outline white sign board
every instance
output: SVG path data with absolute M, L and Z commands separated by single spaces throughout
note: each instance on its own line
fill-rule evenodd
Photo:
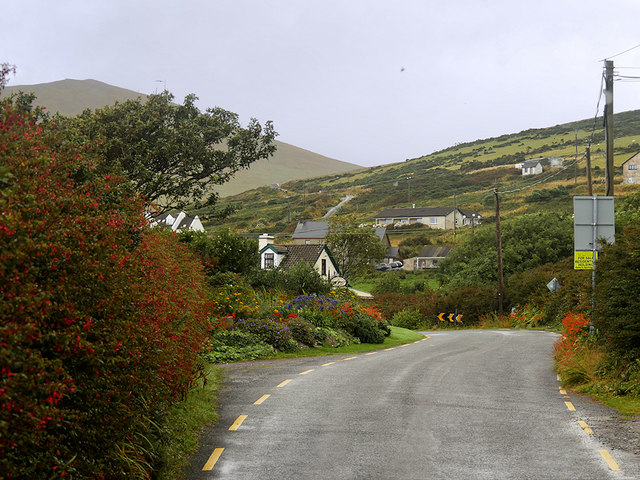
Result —
M 615 235 L 614 197 L 610 196 L 573 196 L 574 208 L 574 251 L 594 251 L 594 237 L 596 240 L 595 250 L 599 251 L 602 249 L 601 240 L 603 239 L 610 243 L 614 243 Z

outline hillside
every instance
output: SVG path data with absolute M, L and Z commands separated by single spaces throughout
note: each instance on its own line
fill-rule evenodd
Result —
M 292 232 L 298 219 L 319 220 L 328 209 L 348 194 L 356 198 L 348 203 L 343 212 L 352 214 L 362 222 L 372 222 L 376 213 L 387 208 L 452 206 L 479 211 L 489 223 L 494 215 L 493 188 L 507 193 L 501 196 L 501 216 L 552 209 L 570 212 L 572 208 L 571 195 L 587 195 L 584 153 L 586 143 L 592 137 L 591 153 L 594 181 L 604 180 L 604 137 L 601 120 L 589 119 L 541 129 L 532 129 L 513 134 L 456 145 L 447 149 L 404 162 L 368 168 L 342 174 L 288 182 L 278 190 L 265 188 L 252 190 L 224 200 L 223 204 L 235 206 L 238 211 L 224 221 L 224 225 L 235 230 L 250 233 L 266 232 L 287 234 Z M 640 110 L 616 114 L 615 163 L 617 167 L 640 150 Z M 563 168 L 549 169 L 539 176 L 523 176 L 514 164 L 537 157 L 560 157 Z M 620 185 L 621 176 L 619 170 L 615 179 L 617 197 L 637 189 L 637 185 Z M 604 184 L 596 183 L 595 194 L 604 195 Z M 207 225 L 214 228 L 214 220 L 209 218 Z M 206 212 L 199 212 L 207 221 Z
M 362 168 L 357 165 L 337 160 L 276 140 L 277 151 L 272 158 L 254 163 L 250 169 L 239 172 L 232 181 L 215 189 L 222 197 L 234 195 L 253 188 L 310 177 L 341 173 Z M 44 106 L 52 113 L 57 112 L 66 116 L 74 116 L 86 109 L 94 109 L 131 99 L 146 98 L 144 94 L 110 85 L 94 80 L 79 80 L 68 79 L 54 82 L 31 85 L 8 86 L 2 93 L 6 96 L 19 91 L 32 92 L 37 96 L 36 104 Z

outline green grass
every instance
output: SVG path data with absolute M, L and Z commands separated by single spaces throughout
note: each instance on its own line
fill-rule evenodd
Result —
M 164 445 L 161 453 L 163 464 L 163 468 L 157 477 L 161 480 L 171 480 L 183 477 L 186 459 L 198 449 L 199 445 L 198 438 L 203 427 L 214 424 L 218 420 L 217 401 L 217 392 L 221 385 L 222 375 L 219 368 L 214 365 L 207 365 L 205 373 L 207 382 L 202 382 L 191 390 L 187 396 L 186 400 L 173 406 L 168 413 L 165 427 L 168 431 L 168 437 L 171 441 Z
M 612 396 L 599 394 L 594 397 L 606 405 L 619 411 L 622 415 L 631 416 L 640 415 L 640 398 L 634 397 L 626 397 Z
M 361 353 L 392 347 L 417 341 L 423 339 L 424 335 L 414 331 L 398 327 L 392 326 L 390 336 L 386 337 L 384 343 L 380 344 L 368 344 L 364 343 L 335 348 L 331 347 L 321 347 L 309 349 L 288 353 L 280 353 L 274 358 L 282 358 L 303 357 Z

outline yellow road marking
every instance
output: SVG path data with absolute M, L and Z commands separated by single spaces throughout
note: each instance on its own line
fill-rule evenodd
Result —
M 408 346 L 408 344 L 403 344 L 405 345 L 400 345 L 399 348 L 403 348 Z
M 395 347 L 389 347 L 391 348 L 386 348 L 385 351 L 389 351 L 395 349 Z
M 576 411 L 576 410 L 572 403 L 568 401 L 566 401 L 564 402 L 567 407 L 570 411 Z
M 566 390 L 562 389 L 559 389 L 559 393 L 562 395 L 566 395 L 567 394 Z
M 337 362 L 329 362 L 321 365 L 324 367 L 325 366 L 329 366 L 334 364 Z
M 309 373 L 313 371 L 314 371 L 314 369 L 311 369 L 307 370 L 303 372 L 302 372 L 298 375 L 304 375 Z
M 246 415 L 240 415 L 229 428 L 228 430 L 231 431 L 237 431 L 238 429 L 244 421 L 248 416 Z
M 261 404 L 272 395 L 268 394 L 265 394 L 259 399 L 255 402 L 254 401 L 254 405 L 259 405 Z
M 364 355 L 371 355 L 379 353 L 377 352 L 373 351 L 375 352 L 369 352 Z
M 286 379 L 288 380 L 285 380 L 278 385 L 277 384 L 277 388 L 280 388 L 285 386 L 293 380 L 289 379 Z
M 609 466 L 611 470 L 620 470 L 620 468 L 612 457 L 607 450 L 599 450 L 599 452 Z
M 559 375 L 556 376 L 558 381 L 560 381 L 561 380 Z
M 353 357 L 349 357 L 344 359 L 344 361 L 353 360 L 353 359 L 357 359 L 357 357 L 355 356 Z
M 224 450 L 224 448 L 216 448 L 205 464 L 202 469 L 202 471 L 208 471 L 212 470 L 216 462 L 217 462 L 221 455 Z
M 579 424 L 587 434 L 593 435 L 593 432 L 591 428 L 583 421 L 578 421 Z

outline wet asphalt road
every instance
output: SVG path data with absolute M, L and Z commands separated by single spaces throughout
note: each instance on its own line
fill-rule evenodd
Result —
M 543 479 L 640 479 L 640 458 L 631 451 L 608 447 L 596 433 L 589 433 L 589 420 L 602 413 L 601 406 L 562 391 L 552 368 L 551 350 L 557 336 L 547 332 L 511 330 L 433 331 L 426 340 L 374 353 L 240 363 L 225 366 L 225 382 L 220 394 L 220 420 L 203 434 L 201 450 L 191 460 L 187 479 Z

